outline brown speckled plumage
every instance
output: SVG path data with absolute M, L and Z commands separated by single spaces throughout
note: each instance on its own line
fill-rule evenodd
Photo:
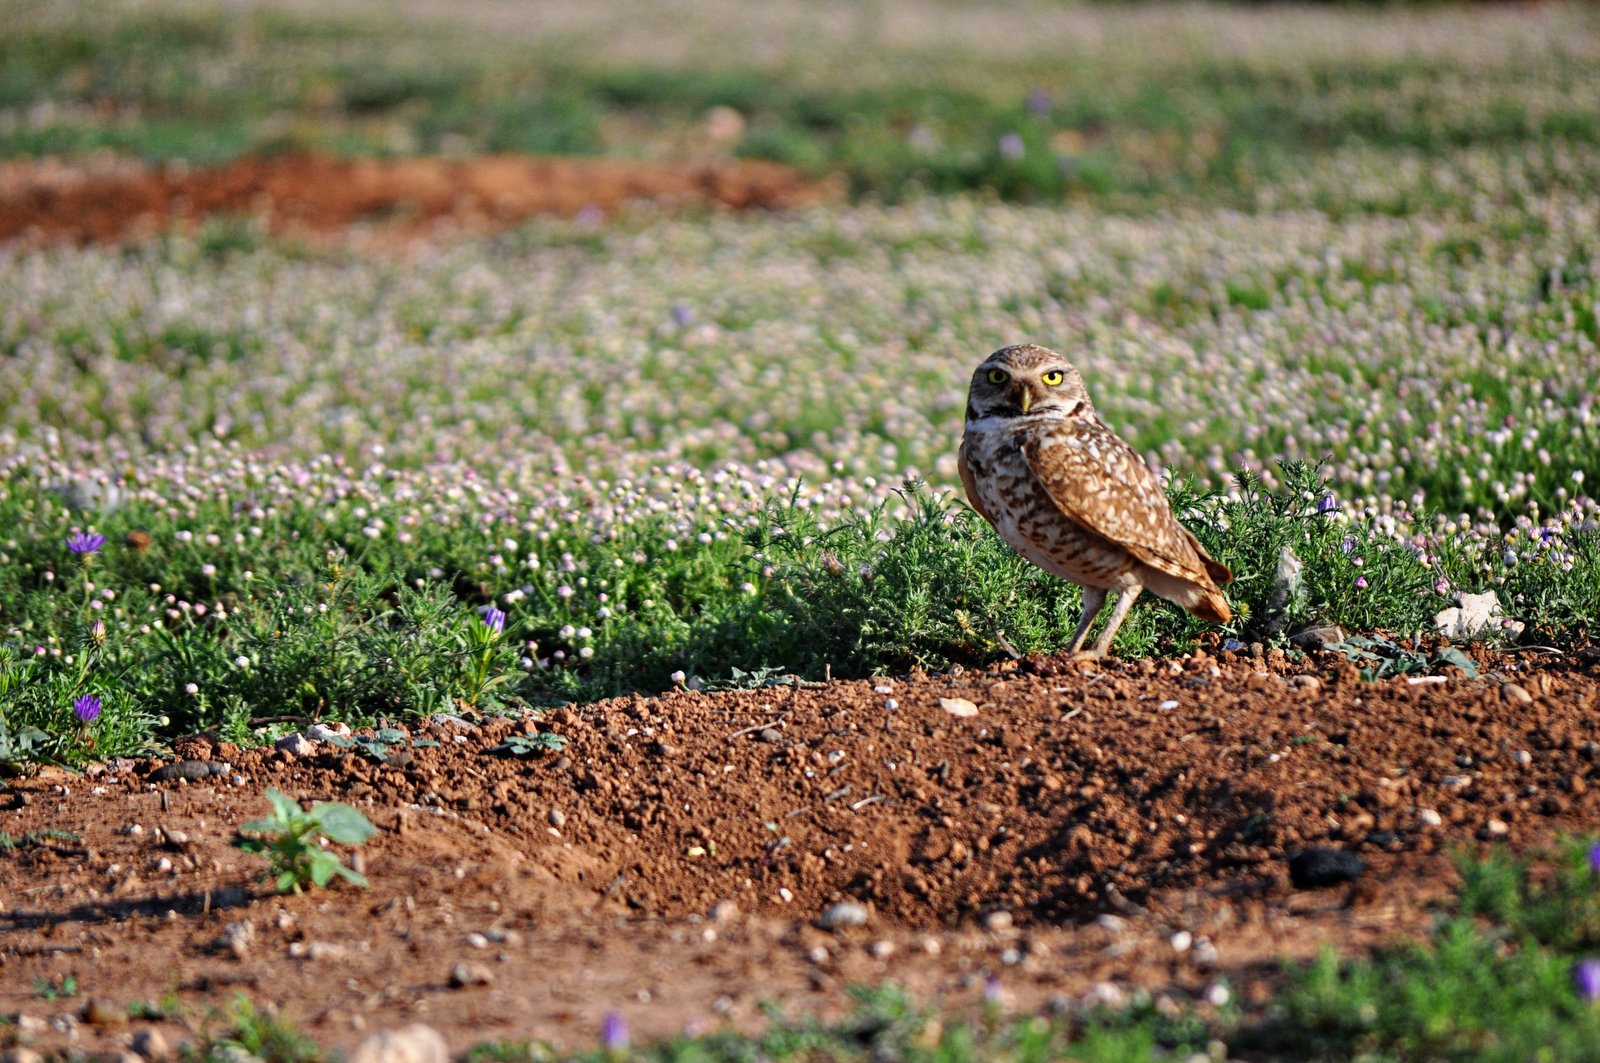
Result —
M 1077 653 L 1108 592 L 1117 591 L 1120 598 L 1092 653 L 1103 656 L 1134 599 L 1144 587 L 1208 620 L 1227 623 L 1232 613 L 1217 584 L 1232 579 L 1229 570 L 1211 559 L 1193 535 L 1175 519 L 1159 483 L 1143 459 L 1097 416 L 1078 373 L 1060 354 L 1031 344 L 996 350 L 973 373 L 958 467 L 970 502 L 1014 549 L 1036 565 L 1084 588 L 1084 614 L 1069 650 Z

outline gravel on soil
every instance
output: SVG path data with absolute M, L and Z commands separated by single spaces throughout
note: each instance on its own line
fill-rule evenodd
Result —
M 1145 986 L 1198 1002 L 1220 973 L 1249 1006 L 1269 994 L 1281 960 L 1423 932 L 1455 880 L 1450 853 L 1504 843 L 1519 851 L 1595 827 L 1600 806 L 1600 651 L 1555 657 L 1480 655 L 1481 678 L 1450 670 L 1444 682 L 1368 681 L 1336 654 L 1089 663 L 1040 658 L 983 672 L 900 677 L 890 712 L 870 680 L 630 697 L 465 728 L 415 723 L 404 756 L 377 763 L 359 750 L 318 743 L 308 756 L 193 737 L 176 744 L 180 758 L 222 770 L 157 774 L 158 762 L 116 762 L 80 776 L 49 769 L 0 791 L 0 829 L 17 838 L 49 827 L 78 835 L 0 852 L 0 1016 L 26 1016 L 42 1047 L 95 1051 L 154 1027 L 50 1023 L 58 1015 L 177 994 L 197 1014 L 242 992 L 279 1008 L 323 1043 L 349 1048 L 371 1032 L 426 1021 L 457 1051 L 484 1039 L 539 1037 L 567 1045 L 590 1045 L 605 1011 L 620 1011 L 640 1039 L 760 1020 L 760 999 L 828 1012 L 847 1008 L 846 985 L 896 980 L 922 999 L 970 1005 L 998 975 L 1011 1006 L 1025 1008 Z M 348 800 L 381 829 L 359 854 L 372 886 L 278 896 L 256 877 L 263 864 L 228 845 L 238 824 L 265 813 L 268 785 L 304 800 Z M 1290 858 L 1318 848 L 1357 856 L 1367 872 L 1348 884 L 1294 889 Z M 527 757 L 493 750 L 517 732 L 554 731 L 566 749 Z M 34 987 L 75 975 L 81 995 L 46 1001 Z M 940 701 L 968 701 L 975 714 L 955 717 Z M 193 1035 L 168 1023 L 168 1042 Z M 1502 696 L 1513 681 L 1530 700 Z

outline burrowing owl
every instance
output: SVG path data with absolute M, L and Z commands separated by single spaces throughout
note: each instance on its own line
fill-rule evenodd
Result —
M 1212 559 L 1192 534 L 1175 519 L 1159 483 L 1145 461 L 1096 415 L 1079 372 L 1058 353 L 1029 343 L 998 349 L 975 369 L 970 388 L 958 467 L 969 501 L 1009 545 L 1034 564 L 1083 588 L 1084 609 L 1068 651 L 1077 654 L 1109 591 L 1118 591 L 1118 600 L 1091 656 L 1103 657 L 1136 597 L 1144 587 L 1207 620 L 1225 624 L 1232 612 L 1217 585 L 1233 578 L 1228 568 Z

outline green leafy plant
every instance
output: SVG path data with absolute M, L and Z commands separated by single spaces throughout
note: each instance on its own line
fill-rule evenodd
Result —
M 567 739 L 563 736 L 547 732 L 530 735 L 511 735 L 490 751 L 518 756 L 541 755 L 547 752 L 560 752 L 566 747 Z
M 343 864 L 337 856 L 321 848 L 317 840 L 319 835 L 339 844 L 360 845 L 375 833 L 375 829 L 363 814 L 351 806 L 338 802 L 318 802 L 308 811 L 302 810 L 297 801 L 270 787 L 265 793 L 273 808 L 273 815 L 245 822 L 233 843 L 243 851 L 268 856 L 278 892 L 301 892 L 306 883 L 324 888 L 336 875 L 364 888 L 369 884 L 364 876 Z
M 1436 674 L 1445 666 L 1453 666 L 1459 669 L 1470 679 L 1478 676 L 1478 666 L 1460 650 L 1452 646 L 1445 646 L 1431 656 L 1415 650 L 1408 650 L 1388 639 L 1380 636 L 1369 637 L 1353 635 L 1341 641 L 1328 644 L 1325 649 L 1342 653 L 1348 660 L 1362 667 L 1362 677 L 1374 680 L 1396 675 L 1413 675 Z
M 52 980 L 47 980 L 43 978 L 36 978 L 34 982 L 35 989 L 41 997 L 47 1001 L 54 1001 L 58 999 L 76 996 L 79 988 L 77 979 L 74 975 L 68 974 Z
M 77 835 L 68 831 L 47 828 L 37 831 L 30 831 L 16 837 L 7 832 L 0 830 L 0 852 L 8 852 L 18 848 L 25 848 L 44 845 L 54 842 L 70 845 L 81 845 L 82 839 Z

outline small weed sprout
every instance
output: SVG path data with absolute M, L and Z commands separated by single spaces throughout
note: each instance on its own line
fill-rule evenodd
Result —
M 541 755 L 547 752 L 561 752 L 567 744 L 567 739 L 561 735 L 546 732 L 530 735 L 510 735 L 490 752 L 504 753 L 521 757 L 533 755 Z
M 316 803 L 309 812 L 302 810 L 297 801 L 270 787 L 265 793 L 274 808 L 271 816 L 248 821 L 241 826 L 233 844 L 245 852 L 267 855 L 277 891 L 299 893 L 307 883 L 323 888 L 337 875 L 363 888 L 369 885 L 363 874 L 345 866 L 337 856 L 321 848 L 316 840 L 319 835 L 339 844 L 361 845 L 375 833 L 375 829 L 363 814 L 351 806 L 337 802 Z

